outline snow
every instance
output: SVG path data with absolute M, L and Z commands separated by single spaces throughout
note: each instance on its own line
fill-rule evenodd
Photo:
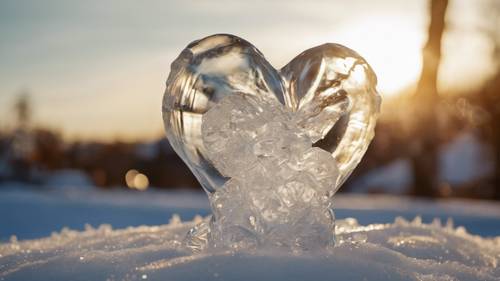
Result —
M 50 188 L 92 188 L 92 181 L 87 174 L 86 175 L 83 171 L 70 169 L 64 169 L 60 170 L 50 173 L 44 181 L 44 185 Z
M 167 225 L 149 227 L 145 226 L 118 230 L 114 230 L 107 224 L 96 229 L 88 226 L 85 231 L 79 232 L 66 229 L 47 238 L 19 242 L 14 239 L 9 243 L 0 245 L 0 280 L 29 280 L 35 276 L 37 280 L 244 280 L 472 280 L 498 280 L 500 273 L 498 265 L 500 253 L 500 239 L 487 239 L 467 234 L 463 228 L 454 228 L 437 223 L 423 225 L 418 218 L 411 223 L 400 218 L 391 224 L 375 224 L 360 227 L 353 219 L 340 221 L 338 228 L 340 245 L 328 251 L 300 254 L 260 251 L 247 251 L 205 252 L 194 254 L 186 250 L 182 242 L 184 234 L 195 222 L 179 222 L 177 218 Z
M 124 228 L 130 226 L 166 224 L 171 216 L 177 212 L 185 220 L 191 219 L 198 214 L 205 216 L 210 213 L 206 196 L 201 192 L 163 192 L 151 191 L 143 192 L 132 190 L 102 190 L 86 188 L 43 187 L 14 184 L 8 184 L 8 186 L 0 186 L 0 241 L 8 239 L 11 235 L 15 235 L 20 239 L 30 239 L 44 237 L 65 227 L 83 231 L 85 223 L 97 227 L 102 224 L 110 224 L 116 228 Z
M 207 215 L 209 211 L 206 196 L 200 192 L 173 191 L 169 192 L 151 191 L 144 192 L 106 191 L 87 189 L 58 189 L 40 190 L 33 187 L 10 184 L 0 187 L 0 230 L 3 241 L 0 245 L 0 280 L 275 280 L 500 280 L 500 206 L 494 202 L 466 200 L 427 201 L 404 197 L 353 195 L 338 194 L 335 201 L 337 220 L 337 247 L 328 250 L 305 253 L 292 253 L 262 250 L 190 252 L 184 245 L 184 237 L 188 230 L 203 219 L 195 214 Z M 394 218 L 400 215 L 412 220 Z M 449 216 L 458 227 L 452 226 Z M 433 221 L 434 216 L 441 219 Z
M 351 190 L 353 192 L 362 193 L 375 190 L 378 191 L 382 191 L 393 194 L 403 194 L 407 191 L 407 187 L 411 185 L 412 172 L 410 164 L 407 159 L 398 159 L 384 166 L 370 171 L 365 175 L 359 178 L 353 182 Z
M 40 187 L 12 184 L 0 186 L 0 240 L 8 240 L 11 235 L 15 235 L 20 239 L 30 239 L 44 237 L 65 227 L 83 231 L 85 223 L 97 227 L 102 224 L 110 224 L 115 228 L 124 228 L 130 226 L 151 225 L 165 225 L 174 214 L 178 214 L 182 220 L 191 220 L 196 215 L 207 216 L 210 212 L 207 196 L 202 191 L 174 191 L 164 192 L 151 189 L 145 192 L 136 191 L 63 188 L 40 189 Z M 400 216 L 410 220 L 419 214 L 424 221 L 430 223 L 435 217 L 445 221 L 450 217 L 458 225 L 465 226 L 469 232 L 484 236 L 500 236 L 500 207 L 494 202 L 467 200 L 426 201 L 407 197 L 399 197 L 383 195 L 337 194 L 334 201 L 336 218 L 356 217 L 361 224 L 384 223 L 393 222 L 395 217 Z
M 441 148 L 440 159 L 439 158 L 440 173 L 439 177 L 441 181 L 455 185 L 465 184 L 469 182 L 483 178 L 492 173 L 493 163 L 485 145 L 480 143 L 477 137 L 471 132 L 467 132 L 461 134 L 452 141 Z M 372 191 L 382 191 L 393 194 L 403 194 L 407 192 L 412 180 L 412 170 L 410 161 L 407 159 L 398 159 L 386 165 L 370 171 L 365 175 L 359 178 L 353 182 L 351 191 L 361 193 Z
M 477 137 L 470 133 L 464 133 L 456 138 L 455 140 L 443 148 L 444 152 L 441 157 L 441 180 L 454 184 L 466 183 L 468 181 L 484 177 L 493 172 L 493 161 L 489 152 L 484 144 L 481 144 Z

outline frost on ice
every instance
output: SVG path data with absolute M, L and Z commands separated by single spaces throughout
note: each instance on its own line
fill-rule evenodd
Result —
M 229 179 L 222 188 L 209 195 L 213 212 L 213 219 L 203 235 L 208 234 L 209 246 L 218 247 L 248 248 L 276 246 L 296 250 L 309 250 L 317 248 L 324 248 L 333 243 L 334 231 L 334 220 L 330 204 L 338 174 L 336 160 L 325 150 L 315 147 L 306 132 L 299 127 L 294 114 L 274 99 L 265 99 L 246 94 L 238 93 L 224 98 L 203 116 L 202 134 L 207 153 L 215 168 L 225 177 Z
M 22 241 L 12 238 L 10 242 L 0 244 L 0 280 L 40 280 L 183 280 L 311 280 L 346 280 L 395 281 L 405 280 L 418 281 L 475 281 L 480 280 L 491 281 L 500 280 L 500 237 L 488 239 L 470 235 L 462 227 L 456 228 L 436 221 L 431 224 L 423 224 L 418 217 L 412 222 L 399 218 L 392 224 L 359 225 L 355 219 L 337 220 L 338 246 L 323 252 L 297 254 L 275 250 L 262 249 L 241 251 L 224 251 L 193 253 L 181 243 L 185 233 L 200 221 L 180 222 L 177 217 L 168 225 L 149 227 L 139 227 L 116 230 L 107 225 L 96 228 L 88 227 L 83 233 L 66 229 L 49 237 L 35 240 Z

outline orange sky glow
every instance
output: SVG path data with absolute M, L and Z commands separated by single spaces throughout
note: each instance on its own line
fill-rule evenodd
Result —
M 0 4 L 0 35 L 7 39 L 0 43 L 0 112 L 0 129 L 8 129 L 12 124 L 12 106 L 20 90 L 29 90 L 34 110 L 34 123 L 58 129 L 69 139 L 150 139 L 162 136 L 161 101 L 171 62 L 190 41 L 215 33 L 232 33 L 248 40 L 258 47 L 275 67 L 280 68 L 303 50 L 327 42 L 336 42 L 350 47 L 366 58 L 378 75 L 379 90 L 386 99 L 415 84 L 421 69 L 421 48 L 425 42 L 428 19 L 426 1 L 406 1 L 388 0 L 375 3 L 370 1 L 272 1 L 257 0 L 248 2 L 223 1 L 216 4 L 192 1 L 153 1 L 146 3 L 131 1 L 120 1 L 120 5 L 90 1 L 84 6 L 75 8 L 63 1 L 51 1 L 48 5 L 34 0 L 32 6 L 16 2 Z M 493 47 L 484 34 L 478 31 L 482 24 L 482 10 L 487 1 L 451 0 L 447 17 L 448 27 L 443 44 L 443 62 L 438 85 L 443 92 L 454 92 L 479 86 L 492 72 L 489 56 Z

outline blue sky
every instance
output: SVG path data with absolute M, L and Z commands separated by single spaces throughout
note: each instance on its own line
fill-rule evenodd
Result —
M 370 62 L 379 76 L 380 89 L 384 95 L 390 96 L 416 79 L 420 70 L 420 48 L 424 41 L 427 22 L 427 7 L 425 1 L 362 1 L 266 1 L 262 0 L 246 1 L 16 1 L 3 0 L 0 4 L 0 127 L 6 129 L 12 122 L 12 105 L 19 91 L 26 89 L 30 92 L 34 110 L 34 123 L 62 130 L 67 138 L 134 139 L 158 137 L 162 134 L 161 101 L 170 63 L 189 42 L 215 33 L 232 33 L 248 40 L 258 47 L 275 67 L 281 67 L 303 50 L 327 42 L 341 43 L 356 50 Z M 489 46 L 475 32 L 462 27 L 473 27 L 479 15 L 463 0 L 450 5 L 449 17 L 455 31 L 448 33 L 445 46 L 450 50 L 445 58 L 442 87 L 453 87 L 463 74 L 456 69 L 471 68 L 477 74 L 470 79 L 480 81 L 488 73 L 487 56 Z M 456 44 L 464 37 L 469 44 Z M 482 52 L 483 56 L 473 57 Z

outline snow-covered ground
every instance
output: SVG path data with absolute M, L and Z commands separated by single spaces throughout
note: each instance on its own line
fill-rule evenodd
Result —
M 76 230 L 83 230 L 86 224 L 96 227 L 102 224 L 109 224 L 116 228 L 123 228 L 131 226 L 167 224 L 175 213 L 183 220 L 191 220 L 197 215 L 205 216 L 210 214 L 207 197 L 203 192 L 189 191 L 163 191 L 149 190 L 145 192 L 117 190 L 104 191 L 92 188 L 68 188 L 60 187 L 56 189 L 10 184 L 0 187 L 0 241 L 8 240 L 13 234 L 19 239 L 30 239 L 44 237 L 65 227 Z M 354 217 L 363 225 L 374 223 L 392 223 L 397 215 L 411 221 L 416 215 L 421 216 L 424 222 L 430 223 L 435 217 L 445 221 L 450 217 L 456 225 L 463 226 L 471 233 L 483 236 L 500 236 L 500 205 L 496 202 L 452 199 L 454 200 L 428 201 L 406 197 L 383 195 L 337 194 L 335 198 L 336 218 Z
M 256 250 L 191 253 L 183 244 L 184 234 L 202 217 L 210 213 L 206 196 L 200 192 L 163 192 L 151 190 L 146 192 L 104 191 L 86 188 L 46 189 L 11 184 L 0 188 L 0 252 L 0 280 L 275 280 L 500 280 L 500 206 L 495 202 L 482 202 L 470 200 L 425 201 L 409 198 L 375 195 L 337 195 L 335 199 L 338 237 L 338 246 L 323 252 L 307 253 L 292 253 Z
M 466 184 L 466 183 L 486 177 L 493 172 L 493 160 L 491 157 L 491 153 L 485 145 L 471 132 L 467 132 L 460 135 L 452 141 L 441 148 L 439 159 L 439 177 L 440 181 L 454 185 Z M 402 158 L 394 161 L 384 166 L 372 170 L 357 179 L 353 181 L 351 191 L 356 192 L 363 193 L 374 190 L 394 194 L 403 194 L 408 192 L 412 179 L 412 170 L 410 160 Z

